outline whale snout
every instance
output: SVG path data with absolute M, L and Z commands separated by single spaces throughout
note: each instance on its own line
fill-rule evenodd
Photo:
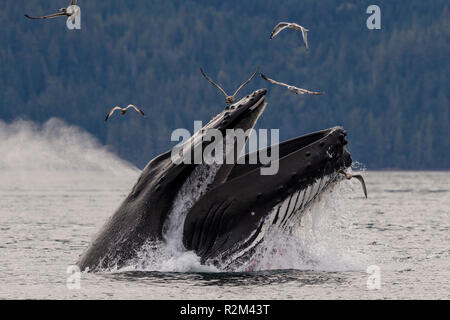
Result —
M 267 94 L 267 89 L 263 88 L 258 90 L 257 90 L 252 93 L 251 96 L 258 97 L 259 97 L 263 96 Z
M 259 89 L 250 94 L 238 101 L 230 105 L 225 106 L 225 111 L 231 112 L 239 110 L 254 109 L 255 109 L 258 104 L 259 106 L 260 101 L 263 100 L 263 99 L 267 92 L 267 89 L 263 88 L 264 89 Z

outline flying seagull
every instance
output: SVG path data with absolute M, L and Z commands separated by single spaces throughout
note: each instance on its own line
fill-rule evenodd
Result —
M 292 92 L 298 94 L 320 95 L 322 95 L 325 93 L 323 92 L 317 92 L 311 91 L 293 86 L 291 86 L 287 84 L 273 80 L 261 73 L 261 77 L 271 83 L 274 84 L 286 87 Z
M 218 89 L 225 95 L 226 99 L 226 103 L 231 104 L 235 102 L 235 97 L 240 90 L 251 81 L 258 71 L 258 69 L 256 69 L 255 73 L 246 81 L 238 88 L 232 96 L 230 96 L 217 84 L 208 77 L 205 73 L 201 67 L 200 70 L 203 76 L 214 86 Z
M 346 172 L 342 170 L 338 172 L 342 174 L 347 178 L 345 179 L 351 180 L 349 179 L 355 178 L 360 181 L 361 184 L 363 188 L 364 193 L 366 198 L 368 197 L 367 195 L 367 191 L 365 182 L 362 176 L 360 175 L 354 175 Z
M 132 108 L 138 112 L 143 116 L 145 116 L 145 114 L 142 110 L 135 106 L 130 104 L 126 108 L 122 108 L 118 106 L 116 106 L 112 109 L 111 110 L 107 115 L 105 119 L 105 122 L 109 119 L 112 114 L 117 110 L 118 110 L 122 111 L 120 113 L 121 115 L 125 115 L 126 112 L 131 108 Z
M 279 22 L 275 27 L 272 32 L 270 36 L 270 39 L 272 39 L 279 33 L 283 30 L 287 28 L 293 29 L 297 31 L 301 31 L 302 33 L 303 41 L 307 50 L 309 49 L 307 37 L 307 33 L 309 30 L 295 23 L 283 22 Z
M 58 10 L 60 12 L 54 14 L 38 17 L 32 17 L 27 14 L 24 16 L 30 19 L 46 19 L 53 18 L 61 16 L 67 16 L 69 17 L 73 15 L 78 13 L 72 6 L 76 5 L 77 1 L 78 0 L 72 0 L 68 7 L 66 8 L 62 8 Z

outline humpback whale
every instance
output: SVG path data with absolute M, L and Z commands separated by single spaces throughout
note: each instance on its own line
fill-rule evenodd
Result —
M 340 172 L 351 166 L 352 160 L 346 148 L 346 133 L 342 127 L 334 127 L 284 142 L 279 145 L 279 171 L 273 175 L 260 175 L 260 168 L 268 165 L 259 161 L 253 165 L 248 161 L 220 165 L 217 169 L 213 180 L 201 196 L 187 210 L 182 228 L 182 243 L 185 249 L 194 251 L 201 259 L 202 263 L 211 263 L 228 269 L 249 257 L 264 237 L 266 228 L 273 226 L 289 232 L 301 218 L 303 212 L 321 192 L 334 183 L 345 178 Z M 174 161 L 169 151 L 156 157 L 147 164 L 134 187 L 118 209 L 106 223 L 82 255 L 77 264 L 83 271 L 95 271 L 126 266 L 138 253 L 144 244 L 151 242 L 160 243 L 165 241 L 168 220 L 173 207 L 183 185 L 189 182 L 198 165 Z M 210 129 L 218 129 L 226 136 L 228 129 L 252 130 L 267 104 L 265 100 L 267 89 L 260 89 L 228 106 L 186 142 L 188 154 L 198 148 L 203 149 L 213 143 L 203 138 Z M 246 160 L 255 154 L 243 155 Z M 271 146 L 265 151 L 271 151 L 275 146 Z
M 350 166 L 352 162 L 351 157 L 346 148 L 346 132 L 340 126 L 290 140 L 279 145 L 279 172 L 274 175 L 260 175 L 258 165 L 235 165 L 226 182 L 211 190 L 195 204 L 187 216 L 184 224 L 183 243 L 187 249 L 195 251 L 201 258 L 202 263 L 208 262 L 222 266 L 234 265 L 238 266 L 236 259 L 242 260 L 249 257 L 259 243 L 263 240 L 265 231 L 272 226 L 291 232 L 307 207 L 328 187 L 341 179 L 339 171 Z

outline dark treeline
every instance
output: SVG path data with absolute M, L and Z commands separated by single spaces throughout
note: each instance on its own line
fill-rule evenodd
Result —
M 54 116 L 84 128 L 110 146 L 122 157 L 142 167 L 152 157 L 175 144 L 169 140 L 172 130 L 183 127 L 193 130 L 193 120 L 207 121 L 224 107 L 224 97 L 201 77 L 199 66 L 231 92 L 258 67 L 269 77 L 309 89 L 327 91 L 325 96 L 297 96 L 280 87 L 272 87 L 258 76 L 239 96 L 261 87 L 269 88 L 268 107 L 258 123 L 259 128 L 279 128 L 282 140 L 337 125 L 343 125 L 349 133 L 349 148 L 355 159 L 371 169 L 386 168 L 411 169 L 450 169 L 449 109 L 450 67 L 450 22 L 448 0 L 378 1 L 382 16 L 382 30 L 368 30 L 366 26 L 366 9 L 373 1 L 262 0 L 204 1 L 183 0 L 79 1 L 82 12 L 82 31 L 68 31 L 63 18 L 44 21 L 31 21 L 23 17 L 24 12 L 35 15 L 50 13 L 67 4 L 69 0 L 28 1 L 21 0 L 3 0 L 0 6 L 0 119 L 7 121 L 22 118 L 43 122 Z M 303 48 L 300 33 L 285 31 L 269 42 L 270 31 L 278 21 L 295 21 L 309 28 L 310 52 Z M 106 125 L 103 121 L 106 112 L 115 105 L 125 106 L 130 103 L 142 106 L 149 116 L 145 119 L 133 113 L 126 117 L 113 117 Z

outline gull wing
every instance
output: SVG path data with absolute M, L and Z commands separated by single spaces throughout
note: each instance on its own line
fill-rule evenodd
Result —
M 63 13 L 55 13 L 57 14 L 46 15 L 48 16 L 36 17 L 32 17 L 27 14 L 23 15 L 26 17 L 30 19 L 47 19 L 56 17 L 60 16 L 64 16 L 67 14 Z
M 269 78 L 263 74 L 261 72 L 261 77 L 265 80 L 273 84 L 279 85 L 281 86 L 290 87 L 289 85 L 281 82 L 279 82 Z
M 123 109 L 117 106 L 114 107 L 114 108 L 110 110 L 105 119 L 105 123 L 113 113 L 117 110 L 123 110 Z
M 145 113 L 143 112 L 144 111 L 134 105 L 130 105 L 132 104 L 128 105 L 126 109 L 128 110 L 128 109 L 132 108 L 138 112 L 143 116 L 145 116 Z
M 302 38 L 303 36 L 303 41 L 307 50 L 309 50 L 308 41 L 307 34 L 308 30 L 302 27 L 301 26 Z
M 224 90 L 217 84 L 208 77 L 202 69 L 201 67 L 200 70 L 202 74 L 209 82 L 223 93 L 226 98 L 228 96 Z
M 311 91 L 293 86 L 289 85 L 285 83 L 279 82 L 269 78 L 263 74 L 261 74 L 261 77 L 266 80 L 273 84 L 274 84 L 286 87 L 291 91 L 296 93 L 297 94 L 303 94 L 318 95 L 322 95 L 325 93 L 323 92 L 319 92 Z
M 271 39 L 274 37 L 283 30 L 289 27 L 290 27 L 291 23 L 283 22 L 281 22 L 277 24 L 273 30 L 270 36 L 270 40 Z
M 75 5 L 77 4 L 77 0 L 72 0 L 70 4 L 70 6 Z
M 251 81 L 258 71 L 258 68 L 257 68 L 253 75 L 247 80 L 242 84 L 241 85 L 235 92 L 233 95 L 233 97 L 236 96 L 239 91 L 246 85 Z
M 322 95 L 326 92 L 318 92 L 312 91 L 305 89 L 292 86 L 291 85 L 292 90 L 296 92 L 294 93 L 301 94 L 318 95 Z

